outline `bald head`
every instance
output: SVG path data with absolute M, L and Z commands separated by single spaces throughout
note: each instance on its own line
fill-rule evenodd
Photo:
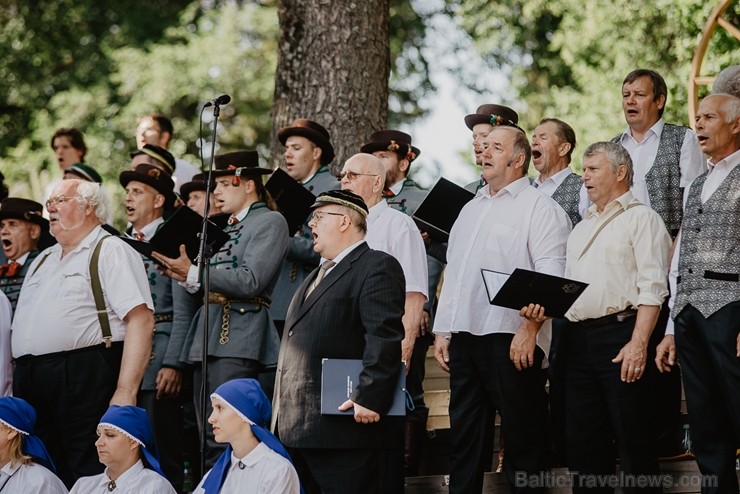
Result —
M 362 197 L 369 208 L 380 202 L 385 181 L 385 169 L 380 159 L 370 154 L 364 153 L 358 153 L 349 158 L 345 163 L 340 175 L 341 179 L 341 186 L 342 190 L 348 190 L 353 192 Z

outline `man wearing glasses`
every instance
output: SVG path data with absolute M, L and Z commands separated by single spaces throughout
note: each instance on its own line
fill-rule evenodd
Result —
M 347 191 L 330 191 L 319 196 L 313 206 L 315 210 L 310 222 L 314 249 L 324 260 L 320 268 L 313 271 L 299 287 L 289 307 L 279 355 L 272 420 L 273 429 L 288 448 L 306 493 L 339 492 L 387 493 L 399 491 L 386 467 L 401 452 L 397 422 L 385 415 L 391 404 L 394 384 L 401 367 L 402 318 L 404 302 L 404 276 L 399 263 L 391 255 L 371 249 L 365 241 L 367 207 L 359 196 Z M 328 357 L 346 359 L 362 359 L 363 365 L 360 381 L 339 409 L 348 412 L 346 417 L 328 416 L 320 414 L 322 359 Z
M 56 186 L 46 204 L 50 217 L 50 230 L 59 243 L 40 253 L 30 266 L 19 298 L 13 326 L 12 344 L 16 367 L 14 375 L 14 395 L 28 401 L 38 412 L 37 432 L 46 445 L 62 480 L 70 488 L 80 476 L 95 475 L 103 471 L 94 445 L 97 423 L 110 404 L 133 405 L 150 355 L 154 325 L 152 300 L 142 260 L 138 253 L 117 237 L 110 238 L 101 225 L 109 213 L 99 184 L 79 180 L 65 180 Z M 103 294 L 106 310 L 102 315 L 96 311 L 95 292 Z M 99 288 L 93 288 L 94 279 L 99 280 Z

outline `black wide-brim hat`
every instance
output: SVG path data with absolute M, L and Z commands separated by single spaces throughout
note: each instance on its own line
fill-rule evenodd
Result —
M 281 144 L 285 145 L 289 136 L 300 136 L 309 140 L 322 149 L 321 163 L 324 165 L 331 163 L 335 157 L 335 152 L 330 140 L 331 140 L 329 132 L 321 125 L 309 119 L 296 119 L 290 127 L 284 127 L 278 130 L 277 136 Z
M 464 119 L 467 127 L 472 131 L 474 126 L 483 123 L 487 123 L 494 126 L 503 125 L 513 126 L 518 128 L 518 115 L 516 111 L 506 106 L 495 104 L 484 104 L 479 106 L 475 113 L 467 115 Z
M 174 203 L 176 199 L 174 191 L 174 183 L 170 175 L 156 166 L 148 164 L 140 164 L 135 169 L 122 172 L 119 177 L 119 181 L 124 188 L 132 181 L 137 181 L 150 186 L 165 197 L 165 209 L 169 209 Z
M 48 220 L 42 217 L 43 207 L 40 203 L 27 199 L 22 198 L 8 197 L 0 202 L 0 220 L 5 219 L 18 219 L 28 221 L 39 225 L 44 229 L 48 230 L 49 224 Z
M 193 176 L 191 181 L 181 185 L 180 188 L 180 195 L 184 201 L 188 202 L 187 201 L 189 194 L 194 191 L 207 191 L 207 177 L 205 173 L 200 173 Z M 213 191 L 213 184 L 211 188 Z
M 176 166 L 176 161 L 173 155 L 165 149 L 155 145 L 146 144 L 139 150 L 134 151 L 130 153 L 131 158 L 141 154 L 145 154 L 153 158 L 159 162 L 165 167 L 167 168 L 170 175 L 174 173 Z
M 401 131 L 387 129 L 374 132 L 370 137 L 369 142 L 363 145 L 360 150 L 364 153 L 372 153 L 378 151 L 392 151 L 399 155 L 401 159 L 406 158 L 413 162 L 420 154 L 420 150 L 411 144 L 412 140 L 411 136 Z
M 237 151 L 215 156 L 214 162 L 215 168 L 212 172 L 212 177 L 232 176 L 230 175 L 242 176 L 271 174 L 273 170 L 266 168 L 259 167 L 259 154 L 255 151 Z

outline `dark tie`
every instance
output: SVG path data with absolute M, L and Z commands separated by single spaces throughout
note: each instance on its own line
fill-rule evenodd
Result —
M 335 261 L 325 261 L 320 267 L 316 277 L 313 283 L 311 284 L 306 292 L 304 299 L 307 298 L 321 281 L 325 275 L 328 270 L 335 265 Z
M 22 266 L 19 262 L 11 261 L 8 263 L 0 266 L 0 277 L 4 277 L 11 278 L 16 276 L 20 270 Z

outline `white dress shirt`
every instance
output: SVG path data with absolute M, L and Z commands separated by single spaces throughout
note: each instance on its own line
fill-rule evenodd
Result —
M 12 310 L 11 305 L 6 295 L 0 290 L 0 396 L 10 396 L 12 393 L 12 377 L 13 371 L 11 345 L 11 330 Z
M 140 233 L 144 235 L 143 241 L 150 242 L 152 238 L 157 232 L 160 226 L 160 225 L 164 223 L 164 219 L 161 217 L 156 219 L 139 230 L 137 230 L 132 227 L 132 234 L 128 237 L 135 238 L 134 233 Z
M 176 165 L 174 173 L 172 174 L 172 178 L 175 185 L 174 187 L 174 191 L 179 193 L 180 188 L 182 184 L 190 182 L 196 174 L 201 173 L 201 170 L 189 162 L 178 158 L 175 158 Z
M 647 206 L 651 206 L 649 194 L 645 177 L 652 167 L 656 157 L 662 133 L 665 124 L 661 117 L 645 134 L 643 141 L 638 143 L 633 137 L 629 128 L 621 136 L 620 143 L 628 152 L 633 161 L 634 177 L 632 191 L 635 198 Z M 704 156 L 695 133 L 689 128 L 685 134 L 681 149 L 679 165 L 680 173 L 680 186 L 686 190 L 692 181 L 706 170 Z
M 558 276 L 563 276 L 565 264 L 565 246 L 571 227 L 571 221 L 561 207 L 548 196 L 531 187 L 528 178 L 524 177 L 513 182 L 491 197 L 489 186 L 480 189 L 477 194 L 462 210 L 450 233 L 447 257 L 448 261 L 434 324 L 434 333 L 445 335 L 458 332 L 467 332 L 477 336 L 495 333 L 516 333 L 522 322 L 519 311 L 490 305 L 482 277 L 481 268 L 510 275 L 517 267 Z M 538 334 L 537 343 L 548 356 L 552 329 L 549 323 L 544 324 Z
M 532 183 L 539 191 L 551 197 L 564 180 L 573 172 L 570 167 L 567 167 L 542 181 L 540 176 L 534 179 Z M 591 203 L 584 185 L 582 185 L 579 191 L 579 196 L 578 211 L 581 217 L 584 218 L 587 210 Z
M 88 347 L 103 343 L 102 335 L 90 281 L 89 264 L 93 250 L 101 238 L 110 234 L 98 226 L 87 235 L 74 250 L 61 257 L 62 247 L 57 244 L 41 252 L 32 263 L 24 280 L 13 321 L 12 344 L 14 358 L 26 355 L 39 355 Z M 142 304 L 153 311 L 153 305 L 148 282 L 141 255 L 119 238 L 110 238 L 103 243 L 98 264 L 101 284 L 104 294 L 113 341 L 123 341 L 126 330 L 124 319 L 131 310 Z
M 238 459 L 232 452 L 231 461 L 224 483 L 218 494 L 300 494 L 300 485 L 298 476 L 293 466 L 288 460 L 260 442 L 257 446 L 244 457 Z M 201 494 L 205 492 L 202 487 L 203 483 L 211 472 L 209 471 L 195 490 L 193 494 Z M 240 468 L 240 464 L 244 466 Z
M 428 272 L 425 246 L 418 228 L 412 219 L 407 215 L 389 207 L 384 199 L 377 204 L 371 207 L 367 219 L 367 232 L 365 240 L 371 249 L 382 251 L 396 258 L 403 268 L 406 284 L 406 292 L 421 292 L 428 300 Z
M 602 212 L 598 213 L 596 205 L 590 206 L 585 219 L 575 226 L 568 240 L 565 277 L 590 284 L 565 315 L 569 321 L 579 321 L 600 317 L 643 305 L 660 306 L 668 293 L 666 276 L 669 263 L 668 258 L 671 240 L 661 217 L 647 206 L 639 205 L 626 210 L 630 204 L 639 203 L 629 190 L 605 206 Z M 598 234 L 585 254 L 581 255 L 599 227 L 613 217 Z M 625 210 L 617 217 L 613 216 L 620 210 Z
M 115 480 L 115 489 L 111 491 L 107 488 L 111 481 L 106 472 L 95 476 L 83 477 L 77 480 L 69 494 L 177 494 L 170 483 L 165 478 L 154 471 L 145 467 L 140 460 Z
M 705 203 L 718 188 L 734 168 L 740 164 L 740 149 L 717 163 L 712 163 L 711 159 L 707 161 L 708 169 L 708 175 L 703 185 L 701 196 L 701 203 Z M 671 296 L 669 300 L 669 306 L 672 310 L 677 292 L 677 280 L 679 269 L 679 259 L 681 244 L 681 233 L 679 230 L 676 240 L 676 244 L 670 266 L 669 278 L 670 290 Z M 673 321 L 670 317 L 665 334 L 674 334 L 674 325 Z M 688 194 L 684 195 L 684 208 L 688 197 Z
M 25 494 L 32 493 L 55 494 L 67 494 L 68 491 L 60 479 L 53 473 L 42 465 L 35 463 L 26 464 L 16 463 L 12 465 L 8 463 L 0 469 L 0 491 L 3 494 Z

